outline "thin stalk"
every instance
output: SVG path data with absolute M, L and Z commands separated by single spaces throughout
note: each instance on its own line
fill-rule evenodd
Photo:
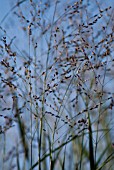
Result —
M 93 137 L 92 132 L 93 134 L 92 129 L 91 122 L 89 114 L 88 113 L 89 127 L 89 153 L 90 159 L 89 157 L 90 161 L 90 168 L 91 170 L 95 170 L 95 165 L 94 156 L 93 143 L 93 139 L 92 135 Z
M 83 145 L 84 141 L 84 133 L 83 131 L 82 136 L 81 148 L 82 146 L 81 150 L 80 161 L 80 168 L 79 169 L 81 170 L 82 166 L 82 161 L 83 153 L 84 143 Z
M 32 130 L 32 125 L 33 127 L 32 123 L 33 119 L 32 121 L 32 95 L 31 97 L 32 92 L 31 81 L 31 75 L 29 75 L 28 74 L 29 78 L 29 88 L 30 102 L 30 125 L 31 139 L 31 147 L 30 145 L 31 155 L 30 161 L 31 163 L 30 162 L 32 168 L 32 158 L 33 160 L 32 155 L 32 151 L 33 153 L 32 148 L 32 139 L 33 141 L 32 135 L 33 137 Z M 30 40 L 31 32 L 31 24 L 28 28 L 29 34 L 29 63 L 30 61 L 30 50 L 31 44 L 30 42 L 31 38 Z M 30 63 L 29 66 L 29 74 L 31 73 L 30 67 Z

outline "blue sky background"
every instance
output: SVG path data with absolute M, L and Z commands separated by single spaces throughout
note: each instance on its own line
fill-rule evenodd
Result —
M 20 44 L 22 49 L 27 49 L 27 47 L 28 46 L 24 45 L 27 40 L 26 40 L 24 35 L 21 31 L 17 21 L 15 16 L 15 18 L 14 19 L 12 13 L 15 11 L 12 11 L 5 19 L 1 26 L 7 30 L 8 36 L 12 37 L 11 38 L 15 36 L 15 35 L 17 36 L 15 44 L 16 43 L 20 48 Z M 1 22 L 4 17 L 10 10 L 15 4 L 18 1 L 14 0 L 0 0 L 0 24 Z M 101 0 L 97 2 L 100 2 L 102 10 L 103 9 L 107 7 L 112 6 L 113 9 L 114 7 L 114 0 Z M 3 33 L 0 29 L 0 38 L 3 34 Z M 90 6 L 90 10 L 93 10 L 92 6 Z M 47 17 L 48 19 L 50 16 L 50 14 L 48 14 Z M 95 2 L 95 1 L 91 1 L 93 2 L 93 7 Z M 96 8 L 96 11 L 94 8 L 94 11 L 98 12 Z M 112 82 L 110 84 L 110 88 L 112 88 L 111 84 Z M 60 11 L 61 14 L 61 9 L 59 9 Z M 61 2 L 65 2 L 63 1 L 65 0 L 61 1 Z M 111 91 L 113 90 L 111 89 L 110 89 Z M 108 85 L 109 87 L 109 82 Z M 69 0 L 68 2 L 70 2 Z M 13 28 L 12 26 L 13 24 Z M 22 39 L 22 43 L 21 41 Z M 17 43 L 18 41 L 18 45 Z
M 26 36 L 23 34 L 20 28 L 19 21 L 17 23 L 16 16 L 14 19 L 12 13 L 15 11 L 12 11 L 7 17 L 4 21 L 1 26 L 7 30 L 8 36 L 10 36 L 10 38 L 14 37 L 15 36 L 17 37 L 15 43 L 15 44 L 21 48 L 26 50 L 27 52 L 27 46 L 25 45 L 28 40 L 27 38 L 25 39 Z M 15 4 L 18 1 L 16 0 L 0 0 L 0 24 L 1 22 L 4 17 L 10 10 Z M 113 9 L 114 5 L 114 0 L 101 0 L 99 1 L 103 9 L 110 6 L 111 5 Z M 108 90 L 112 91 L 113 89 L 112 82 L 114 85 L 114 81 L 111 81 L 111 83 L 106 84 L 111 88 Z M 10 135 L 10 139 L 12 136 L 12 139 L 15 138 L 15 134 L 14 130 L 11 137 Z M 0 39 L 1 37 L 2 35 L 3 37 L 3 33 L 0 29 Z M 90 6 L 90 11 L 93 10 L 92 6 Z M 50 14 L 48 14 L 47 17 L 48 19 L 50 16 Z M 98 12 L 96 8 L 96 12 L 94 8 L 95 13 L 97 13 Z M 59 9 L 61 14 L 61 10 L 63 9 Z M 61 0 L 62 2 L 65 0 Z M 67 1 L 70 2 L 70 1 L 71 0 Z M 8 143 L 10 141 L 9 139 Z M 13 28 L 12 26 L 13 24 Z M 93 2 L 94 0 L 93 1 L 91 0 Z
M 20 26 L 17 24 L 20 22 L 17 22 L 16 17 L 14 19 L 12 13 L 15 11 L 12 11 L 5 19 L 1 26 L 7 30 L 8 36 L 10 36 L 10 38 L 14 37 L 15 36 L 17 37 L 15 43 L 15 44 L 23 49 L 25 49 L 27 52 L 27 46 L 23 44 L 26 44 L 26 40 L 28 43 L 28 40 L 27 40 L 25 35 L 21 32 Z M 0 24 L 1 22 L 4 17 L 10 10 L 15 4 L 18 1 L 14 0 L 0 0 Z M 113 9 L 114 7 L 114 0 L 101 0 L 97 2 L 100 2 L 101 8 L 103 9 L 107 7 L 112 6 Z M 112 84 L 113 81 L 111 81 L 109 85 L 109 83 L 106 85 L 110 86 L 110 91 L 114 90 L 113 89 Z M 98 12 L 96 8 L 96 11 L 95 9 L 93 10 L 93 8 L 90 4 L 90 11 L 95 11 L 96 14 Z M 0 29 L 0 38 L 3 34 L 3 33 Z M 48 12 L 47 18 L 49 19 L 50 15 Z M 94 7 L 94 5 L 95 1 L 92 1 Z M 65 0 L 61 1 L 64 5 L 64 1 Z M 57 9 L 60 10 L 60 14 L 62 9 Z M 70 2 L 69 0 L 68 2 Z M 26 3 L 25 1 L 24 3 Z M 17 43 L 18 41 L 18 45 Z

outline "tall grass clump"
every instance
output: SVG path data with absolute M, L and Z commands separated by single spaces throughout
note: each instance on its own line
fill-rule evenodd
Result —
M 113 117 L 114 107 L 114 68 L 113 70 L 114 62 L 114 42 L 114 17 L 113 0 L 108 1 L 86 0 L 69 1 L 63 0 L 37 0 L 25 0 L 17 1 L 10 0 L 11 8 L 1 20 L 0 25 L 0 159 L 1 169 L 4 170 L 56 170 L 84 170 L 88 169 L 93 170 L 114 170 L 114 121 Z

